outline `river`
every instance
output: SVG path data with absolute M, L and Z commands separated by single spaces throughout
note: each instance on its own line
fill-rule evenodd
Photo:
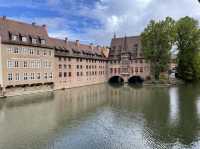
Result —
M 0 149 L 163 149 L 167 148 L 171 149 L 189 148 L 196 149 L 200 148 L 200 85 L 185 85 L 177 87 L 132 87 L 128 86 L 114 87 L 107 84 L 100 85 L 96 85 L 45 93 L 12 97 L 4 99 L 0 99 Z

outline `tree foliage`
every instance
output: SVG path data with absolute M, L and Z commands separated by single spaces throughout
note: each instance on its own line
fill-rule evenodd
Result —
M 176 44 L 178 48 L 178 59 L 177 57 L 178 63 L 178 67 L 177 69 L 178 73 L 178 77 L 186 81 L 190 81 L 199 80 L 200 78 L 200 56 L 199 52 L 200 44 L 200 31 L 198 28 L 198 21 L 192 18 L 188 17 L 184 17 L 177 21 L 176 26 Z
M 172 18 L 168 17 L 163 21 L 156 22 L 152 20 L 145 29 L 141 36 L 142 47 L 144 51 L 144 55 L 146 59 L 150 60 L 151 64 L 151 74 L 154 79 L 159 80 L 160 73 L 168 68 L 168 66 L 170 58 L 170 51 L 174 42 L 175 36 L 175 22 Z

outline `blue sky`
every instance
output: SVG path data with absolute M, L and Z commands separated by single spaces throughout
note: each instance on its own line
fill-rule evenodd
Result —
M 109 45 L 111 39 L 115 31 L 117 34 L 117 36 L 132 35 L 137 35 L 141 33 L 148 22 L 152 19 L 158 20 L 163 18 L 167 16 L 170 16 L 177 19 L 186 15 L 191 16 L 197 19 L 200 19 L 200 5 L 197 0 L 128 0 L 0 0 L 0 15 L 3 16 L 4 15 L 10 18 L 30 23 L 35 22 L 40 25 L 45 24 L 47 25 L 50 36 L 59 38 L 63 38 L 67 37 L 71 40 L 79 39 L 85 43 L 91 43 L 103 45 Z

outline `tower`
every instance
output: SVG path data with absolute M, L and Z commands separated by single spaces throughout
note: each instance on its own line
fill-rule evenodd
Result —
M 128 48 L 127 37 L 125 36 L 123 40 L 123 48 L 121 52 L 121 74 L 125 79 L 126 77 L 125 81 L 127 81 L 130 74 L 129 68 L 130 62 L 130 54 Z

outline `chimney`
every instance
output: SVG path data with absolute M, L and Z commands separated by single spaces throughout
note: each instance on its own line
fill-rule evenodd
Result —
M 76 46 L 79 47 L 80 43 L 80 41 L 78 40 L 76 40 Z
M 94 47 L 92 42 L 91 44 L 90 42 L 90 46 L 92 49 L 93 51 L 93 47 Z
M 101 46 L 99 45 L 97 45 L 97 49 L 100 50 Z
M 48 32 L 47 26 L 48 25 L 44 24 L 41 26 Z
M 37 24 L 34 22 L 32 22 L 32 26 L 35 26 Z
M 115 32 L 113 38 L 116 39 L 116 34 Z
M 6 16 L 3 16 L 3 20 L 6 20 Z
M 65 41 L 66 44 L 68 42 L 68 38 L 66 36 Z

